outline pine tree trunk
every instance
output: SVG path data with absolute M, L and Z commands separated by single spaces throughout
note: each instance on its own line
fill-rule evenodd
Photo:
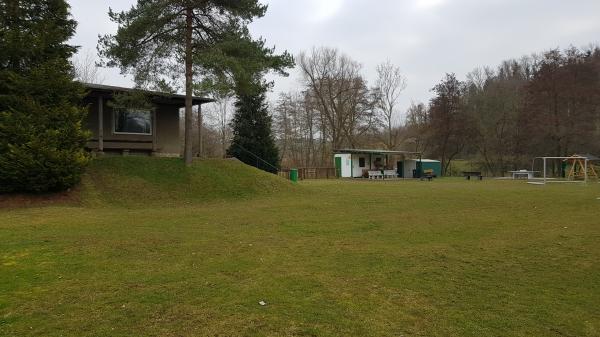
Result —
M 184 152 L 184 160 L 186 165 L 191 165 L 192 161 L 192 146 L 193 142 L 192 125 L 192 82 L 193 78 L 192 57 L 192 17 L 193 11 L 191 7 L 186 8 L 186 21 L 185 44 L 185 88 L 185 129 Z

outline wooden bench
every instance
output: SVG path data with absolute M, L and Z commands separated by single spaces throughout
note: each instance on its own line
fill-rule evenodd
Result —
M 475 177 L 482 181 L 483 178 L 482 173 L 479 171 L 463 171 L 463 176 L 468 180 L 472 179 L 471 178 L 471 177 Z
M 368 178 L 371 179 L 383 179 L 384 177 L 383 173 L 380 171 L 379 170 L 373 171 L 369 170 L 371 171 L 368 171 Z

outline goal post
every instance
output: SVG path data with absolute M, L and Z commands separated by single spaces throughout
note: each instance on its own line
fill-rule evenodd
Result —
M 575 155 L 573 156 L 559 156 L 535 157 L 532 163 L 532 171 L 535 170 L 536 161 L 542 161 L 542 168 L 541 172 L 542 176 L 532 179 L 527 183 L 538 185 L 544 185 L 548 183 L 587 183 L 588 181 L 589 158 Z M 577 180 L 575 176 L 567 175 L 565 171 L 565 165 L 562 164 L 568 161 L 572 161 L 572 170 L 576 170 L 574 165 L 582 165 L 582 173 L 581 180 Z M 558 171 L 561 173 L 561 177 L 550 176 L 550 173 L 555 173 L 555 171 L 549 172 L 548 164 L 553 161 L 560 161 L 561 165 L 561 169 Z

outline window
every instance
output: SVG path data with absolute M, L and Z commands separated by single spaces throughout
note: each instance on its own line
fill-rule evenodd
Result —
M 365 167 L 365 158 L 363 157 L 359 157 L 359 167 Z
M 148 135 L 152 135 L 152 113 L 150 110 L 138 109 L 115 109 L 114 126 L 114 132 L 117 133 L 143 134 Z

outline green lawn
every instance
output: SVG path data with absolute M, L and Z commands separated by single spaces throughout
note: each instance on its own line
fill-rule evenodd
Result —
M 95 163 L 76 199 L 42 206 L 0 209 L 0 336 L 600 336 L 600 184 L 535 186 L 513 181 L 465 181 L 461 179 L 439 179 L 431 182 L 305 181 L 296 186 L 243 168 L 240 163 L 198 162 L 193 169 L 181 168 L 178 161 L 157 161 L 158 165 L 141 165 L 149 159 L 113 159 Z M 230 172 L 231 181 L 219 178 L 220 172 Z M 186 185 L 204 181 L 206 188 Z M 109 174 L 110 170 L 120 170 L 119 177 Z M 110 179 L 122 179 L 123 186 Z

